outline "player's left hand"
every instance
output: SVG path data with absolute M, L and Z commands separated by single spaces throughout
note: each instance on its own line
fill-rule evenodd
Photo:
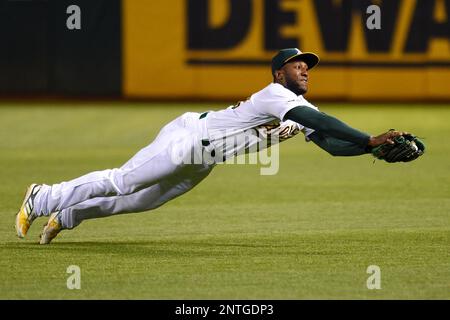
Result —
M 390 130 L 386 132 L 375 137 L 370 137 L 370 139 L 368 145 L 371 147 L 376 147 L 386 143 L 389 144 L 394 144 L 394 138 L 400 136 L 404 135 L 409 134 L 408 132 L 400 131 L 398 131 L 394 129 L 390 129 Z
M 396 134 L 394 138 L 386 139 L 386 142 L 372 149 L 371 152 L 373 156 L 379 159 L 390 163 L 397 162 L 408 162 L 416 159 L 420 156 L 424 154 L 425 150 L 425 143 L 415 136 L 406 132 L 401 134 Z M 399 132 L 394 130 L 393 130 L 393 132 Z

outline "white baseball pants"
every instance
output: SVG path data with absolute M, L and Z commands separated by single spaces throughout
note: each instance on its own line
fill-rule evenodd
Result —
M 34 201 L 34 210 L 38 216 L 49 215 L 53 212 L 61 211 L 61 221 L 63 228 L 68 229 L 74 228 L 86 219 L 105 217 L 117 214 L 147 211 L 158 207 L 170 200 L 190 190 L 207 176 L 215 165 L 202 160 L 196 163 L 192 162 L 192 155 L 201 150 L 205 151 L 200 140 L 207 138 L 207 132 L 204 120 L 199 119 L 199 113 L 188 112 L 165 125 L 151 144 L 142 149 L 120 168 L 92 172 L 73 180 L 51 185 L 44 185 L 38 193 Z

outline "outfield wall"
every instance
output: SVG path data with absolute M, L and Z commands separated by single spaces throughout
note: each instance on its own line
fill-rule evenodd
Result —
M 122 92 L 122 81 L 121 0 L 0 0 L 0 96 L 52 95 L 77 97 L 84 96 L 120 96 Z M 77 4 L 81 11 L 81 29 L 70 29 L 66 26 L 70 21 L 69 6 Z
M 0 94 L 25 94 L 36 93 L 83 96 L 88 95 L 111 95 L 129 98 L 172 99 L 240 99 L 271 82 L 270 59 L 278 48 L 298 46 L 301 50 L 317 52 L 322 62 L 309 74 L 311 79 L 309 97 L 319 99 L 362 100 L 450 100 L 450 0 L 339 0 L 177 0 L 165 1 L 133 0 L 54 0 L 8 1 L 2 0 L 0 7 L 0 35 L 3 45 L 0 51 Z M 68 31 L 65 23 L 72 15 L 65 10 L 69 5 L 77 5 L 81 12 L 81 29 Z M 380 7 L 380 29 L 368 29 L 366 20 L 376 24 L 375 10 L 367 13 L 367 8 L 374 3 Z

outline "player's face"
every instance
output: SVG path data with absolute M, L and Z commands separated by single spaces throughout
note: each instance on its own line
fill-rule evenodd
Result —
M 282 74 L 281 77 L 281 84 L 298 95 L 302 95 L 306 93 L 308 89 L 308 67 L 306 63 L 302 61 L 293 61 L 285 64 L 280 70 Z

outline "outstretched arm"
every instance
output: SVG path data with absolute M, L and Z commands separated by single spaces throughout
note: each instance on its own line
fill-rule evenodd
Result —
M 336 118 L 308 107 L 306 106 L 298 106 L 288 111 L 283 120 L 289 119 L 309 128 L 313 129 L 321 134 L 341 140 L 353 143 L 363 149 L 367 147 L 374 147 L 382 144 L 386 142 L 394 144 L 392 139 L 397 136 L 405 134 L 404 132 L 394 131 L 392 130 L 375 137 L 351 127 Z
M 316 130 L 307 137 L 322 149 L 326 151 L 330 154 L 334 156 L 355 156 L 365 154 L 370 152 L 370 147 L 362 147 L 355 143 L 335 138 L 321 133 Z
M 370 135 L 353 128 L 336 118 L 308 107 L 306 106 L 298 106 L 288 111 L 285 116 L 285 119 L 289 119 L 309 128 L 335 138 L 352 142 L 363 147 L 367 146 L 370 139 Z

